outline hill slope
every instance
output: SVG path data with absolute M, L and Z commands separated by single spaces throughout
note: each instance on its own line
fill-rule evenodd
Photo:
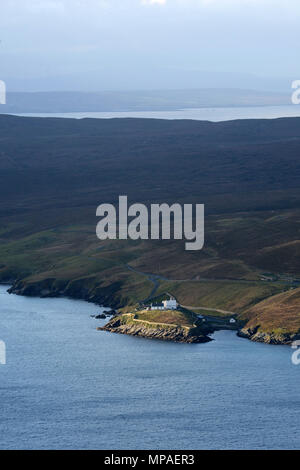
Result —
M 300 119 L 256 120 L 216 123 L 193 121 L 170 121 L 135 119 L 91 120 L 21 118 L 0 114 L 0 281 L 14 283 L 14 292 L 30 295 L 69 295 L 115 306 L 130 305 L 163 291 L 173 292 L 184 305 L 221 309 L 256 317 L 252 307 L 265 299 L 300 285 L 300 190 Z M 206 212 L 205 250 L 191 253 L 185 251 L 183 243 L 169 241 L 109 241 L 100 243 L 95 236 L 96 208 L 102 202 L 116 203 L 120 194 L 128 194 L 130 204 L 138 201 L 148 205 L 155 202 L 205 203 Z M 295 310 L 290 310 L 287 320 L 300 327 L 300 323 Z
M 300 339 L 300 288 L 277 295 L 260 302 L 252 308 L 247 311 L 242 317 L 250 319 L 242 330 L 241 334 L 255 341 L 261 341 L 276 344 L 288 344 L 297 339 Z

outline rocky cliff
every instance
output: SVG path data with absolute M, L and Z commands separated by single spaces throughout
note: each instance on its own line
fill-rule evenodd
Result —
M 300 339 L 300 288 L 295 289 L 291 289 L 287 291 L 270 297 L 258 303 L 241 315 L 239 320 L 246 320 L 243 327 L 239 333 L 239 336 L 250 339 L 257 342 L 262 342 L 270 344 L 290 344 L 294 341 Z
M 288 345 L 295 341 L 300 339 L 300 334 L 295 334 L 284 332 L 266 332 L 258 328 L 260 327 L 250 328 L 245 327 L 238 332 L 238 336 L 249 339 L 256 342 L 261 342 L 269 344 L 278 345 Z
M 110 320 L 108 324 L 103 327 L 98 328 L 97 330 L 142 337 L 152 339 L 171 341 L 179 343 L 203 343 L 211 341 L 211 338 L 198 327 L 194 328 L 190 328 L 170 325 L 170 326 L 159 324 L 153 325 L 141 322 L 128 321 L 123 314 Z

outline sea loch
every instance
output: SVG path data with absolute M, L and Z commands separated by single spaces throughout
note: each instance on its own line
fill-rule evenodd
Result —
M 293 351 L 290 347 L 259 344 L 237 337 L 235 332 L 219 332 L 214 335 L 214 341 L 204 344 L 176 344 L 96 331 L 97 327 L 104 324 L 105 320 L 99 321 L 89 317 L 99 311 L 99 307 L 88 303 L 66 299 L 49 299 L 29 298 L 6 294 L 7 286 L 0 288 L 0 337 L 6 342 L 7 354 L 6 365 L 0 365 L 1 400 L 0 419 L 0 448 L 5 449 L 141 449 L 264 449 L 268 448 L 295 449 L 300 448 L 300 440 L 298 431 L 300 416 L 299 380 L 300 366 L 292 365 L 291 356 Z

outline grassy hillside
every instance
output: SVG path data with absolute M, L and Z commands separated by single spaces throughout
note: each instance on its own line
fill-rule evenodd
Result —
M 300 285 L 300 159 L 300 118 L 216 123 L 189 121 L 169 121 L 134 119 L 92 120 L 75 120 L 24 118 L 0 115 L 0 281 L 15 282 L 15 292 L 31 295 L 70 295 L 94 300 L 116 306 L 129 305 L 166 291 L 174 294 L 183 305 L 232 311 L 251 321 L 257 314 L 253 307 L 269 298 L 273 309 L 281 297 L 276 295 Z M 129 203 L 142 202 L 148 205 L 155 202 L 205 203 L 206 212 L 205 248 L 199 252 L 185 252 L 183 242 L 151 241 L 98 241 L 95 234 L 97 205 L 104 202 L 115 203 L 122 194 L 128 194 Z M 283 303 L 289 324 L 300 328 L 295 298 L 295 308 L 289 310 Z M 271 312 L 268 321 L 272 322 Z
M 136 320 L 144 321 L 152 323 L 159 323 L 182 326 L 187 327 L 194 327 L 198 317 L 191 312 L 185 311 L 185 312 L 177 310 L 170 310 L 158 311 L 152 310 L 148 311 L 146 310 L 142 310 L 135 315 Z

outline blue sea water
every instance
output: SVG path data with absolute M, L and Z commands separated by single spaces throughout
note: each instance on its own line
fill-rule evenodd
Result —
M 89 317 L 101 309 L 92 304 L 66 299 L 48 299 L 26 298 L 6 294 L 6 286 L 0 286 L 0 339 L 5 341 L 7 350 L 7 365 L 0 365 L 0 449 L 274 449 L 299 449 L 300 395 L 300 368 L 291 364 L 291 347 L 257 344 L 237 337 L 234 332 L 217 332 L 212 343 L 195 345 L 168 343 L 100 332 L 95 328 L 104 322 Z

